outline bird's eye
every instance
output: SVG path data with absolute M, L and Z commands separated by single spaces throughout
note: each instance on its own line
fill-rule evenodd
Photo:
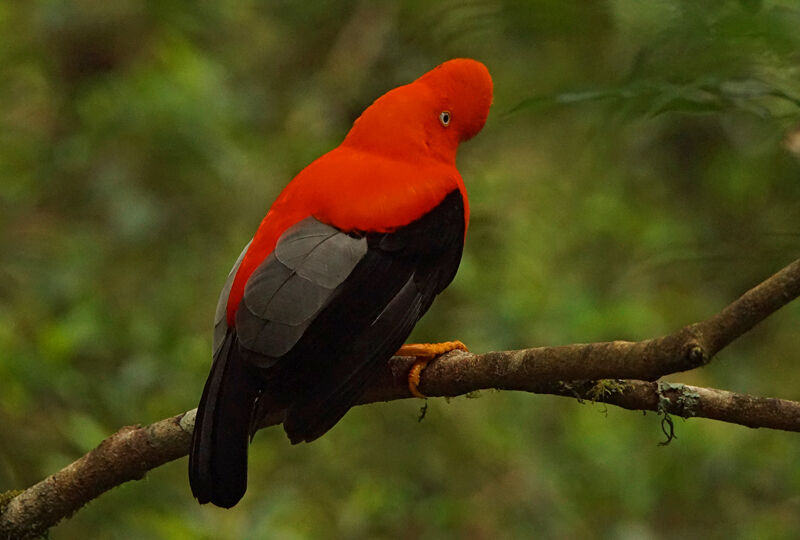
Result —
M 451 116 L 451 115 L 449 111 L 442 111 L 439 116 L 440 121 L 443 126 L 446 127 L 450 124 Z

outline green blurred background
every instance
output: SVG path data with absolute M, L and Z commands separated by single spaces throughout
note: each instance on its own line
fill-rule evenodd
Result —
M 462 339 L 475 351 L 656 336 L 710 315 L 800 254 L 800 150 L 787 143 L 800 122 L 800 6 L 796 0 L 603 0 L 346 2 L 118 0 L 0 2 L 0 490 L 28 486 L 74 460 L 124 424 L 149 423 L 196 406 L 210 363 L 211 321 L 218 293 L 234 260 L 280 189 L 302 166 L 340 142 L 354 118 L 378 96 L 452 57 L 471 56 L 486 63 L 494 76 L 496 96 L 486 129 L 462 148 L 458 164 L 468 186 L 473 215 L 461 271 L 412 336 L 420 340 Z M 250 448 L 250 488 L 233 511 L 198 506 L 190 495 L 183 458 L 102 496 L 51 532 L 51 538 L 614 538 L 800 538 L 800 436 L 696 419 L 676 422 L 678 438 L 664 448 L 658 417 L 555 397 L 485 391 L 478 399 L 430 400 L 426 419 L 418 424 L 419 400 L 358 407 L 320 441 L 292 448 L 279 428 L 261 431 Z M 669 380 L 800 400 L 800 303 L 794 302 L 729 348 L 710 366 Z

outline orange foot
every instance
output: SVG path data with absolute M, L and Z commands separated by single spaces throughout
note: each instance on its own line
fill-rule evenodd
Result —
M 453 350 L 459 350 L 468 351 L 467 347 L 460 341 L 451 341 L 447 342 L 423 344 L 405 344 L 397 351 L 396 356 L 412 356 L 417 358 L 416 362 L 412 365 L 408 375 L 408 384 L 411 394 L 419 398 L 427 397 L 419 391 L 418 386 L 420 383 L 420 375 L 423 369 L 427 366 L 429 362 L 435 358 Z

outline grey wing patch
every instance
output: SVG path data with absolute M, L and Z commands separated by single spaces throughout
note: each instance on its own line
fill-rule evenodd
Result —
M 288 267 L 276 258 L 274 254 L 270 254 L 249 279 L 245 289 L 244 300 L 248 309 L 255 315 L 261 319 L 293 325 L 300 325 L 318 312 L 330 293 L 329 289 L 311 280 L 305 278 L 295 269 Z
M 252 241 L 251 239 L 244 248 L 229 273 L 226 281 L 220 294 L 216 308 L 214 322 L 213 347 L 213 356 L 215 357 L 222 346 L 227 330 L 226 311 L 227 313 L 227 303 L 235 276 L 248 249 Z
M 312 217 L 309 217 L 288 228 L 280 237 L 274 251 L 275 255 L 290 268 L 296 268 L 318 244 L 336 234 L 338 230 L 323 223 Z
M 236 327 L 241 346 L 268 358 L 259 365 L 266 368 L 289 351 L 299 340 L 308 326 L 329 301 L 334 291 L 349 275 L 367 251 L 367 238 L 354 238 L 311 217 L 289 228 L 279 239 L 273 253 L 264 260 L 248 279 L 244 294 L 244 300 L 237 312 Z
M 254 315 L 245 306 L 241 306 L 237 314 L 237 334 L 240 345 L 249 350 L 257 352 L 266 358 L 257 363 L 261 367 L 269 367 L 275 363 L 276 359 L 287 353 L 298 341 L 310 322 L 294 326 L 262 319 Z
M 366 239 L 356 239 L 330 226 L 323 224 L 312 217 L 306 219 L 287 230 L 276 245 L 275 254 L 280 261 L 306 279 L 327 288 L 333 288 L 339 285 L 349 274 L 367 250 Z

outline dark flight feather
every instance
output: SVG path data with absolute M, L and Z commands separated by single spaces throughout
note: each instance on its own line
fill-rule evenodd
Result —
M 292 442 L 311 441 L 325 433 L 346 413 L 381 366 L 403 343 L 421 316 L 428 310 L 434 299 L 453 279 L 461 258 L 464 230 L 464 209 L 461 194 L 455 190 L 425 216 L 398 230 L 388 233 L 365 233 L 368 250 L 349 276 L 335 291 L 335 295 L 309 326 L 297 345 L 278 362 L 273 380 L 266 391 L 282 397 L 287 406 L 284 427 Z
M 235 504 L 246 488 L 246 448 L 249 431 L 265 414 L 284 412 L 284 428 L 292 443 L 314 440 L 332 428 L 357 400 L 370 380 L 407 338 L 416 323 L 455 275 L 462 253 L 465 222 L 462 194 L 455 189 L 436 207 L 416 221 L 389 233 L 344 232 L 310 217 L 289 228 L 279 239 L 274 251 L 251 275 L 236 313 L 235 330 L 227 333 L 222 345 L 215 345 L 215 360 L 198 412 L 189 470 L 194 494 L 201 502 L 210 501 L 220 506 Z M 259 395 L 257 409 L 253 417 L 253 408 Z
M 251 419 L 260 386 L 249 368 L 236 352 L 236 332 L 230 329 L 213 363 L 210 375 L 207 380 L 196 416 L 189 465 L 191 490 L 200 503 L 211 502 L 220 507 L 230 508 L 240 500 L 246 490 L 247 482 L 247 457 Z

